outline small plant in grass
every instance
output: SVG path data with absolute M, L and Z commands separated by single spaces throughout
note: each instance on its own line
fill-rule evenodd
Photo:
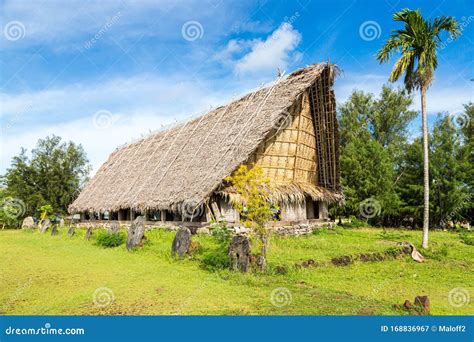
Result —
M 460 238 L 463 243 L 470 246 L 474 246 L 474 234 L 471 232 L 464 231 L 459 234 L 459 236 Z
M 232 233 L 231 232 L 228 228 L 226 220 L 222 220 L 217 222 L 212 223 L 210 228 L 211 232 L 211 234 L 218 243 L 228 246 L 232 237 Z
M 396 231 L 390 231 L 385 229 L 380 233 L 379 232 L 378 237 L 383 240 L 400 240 L 404 239 L 408 237 L 408 234 L 403 233 Z
M 126 237 L 124 233 L 120 232 L 114 233 L 110 233 L 106 231 L 101 231 L 97 234 L 96 241 L 97 245 L 98 245 L 105 248 L 111 248 L 119 246 L 125 243 Z
M 210 271 L 215 271 L 223 269 L 226 269 L 230 267 L 230 259 L 228 253 L 228 249 L 220 246 L 218 248 L 204 253 L 202 259 L 201 258 L 202 267 Z
M 433 242 L 429 248 L 423 250 L 423 255 L 429 259 L 433 259 L 439 261 L 441 261 L 445 259 L 448 255 L 449 251 L 449 247 L 448 245 L 444 243 L 440 245 L 434 242 Z
M 269 180 L 263 177 L 263 169 L 257 165 L 250 169 L 246 165 L 242 165 L 231 175 L 225 179 L 230 183 L 240 196 L 240 200 L 234 203 L 234 207 L 238 210 L 244 223 L 258 239 L 261 245 L 261 260 L 260 265 L 261 270 L 265 270 L 266 266 L 266 257 L 269 244 L 270 235 L 266 225 L 268 221 L 272 220 L 274 213 L 273 209 L 279 210 L 268 201 L 268 189 Z
M 40 214 L 40 220 L 42 221 L 49 218 L 50 219 L 54 219 L 55 217 L 53 214 L 53 208 L 50 204 L 46 204 L 46 205 L 41 206 L 38 210 Z
M 387 257 L 394 258 L 394 259 L 400 257 L 398 256 L 403 255 L 403 251 L 401 247 L 395 246 L 394 246 L 387 248 L 384 252 L 384 253 Z
M 355 216 L 351 216 L 348 220 L 337 225 L 345 228 L 360 228 L 367 227 L 367 222 L 357 218 Z
M 211 271 L 216 271 L 221 269 L 230 268 L 230 259 L 228 253 L 230 242 L 232 238 L 232 234 L 228 228 L 226 220 L 222 220 L 217 222 L 213 222 L 210 227 L 211 231 L 211 235 L 217 244 L 217 248 L 205 252 L 201 260 L 203 267 L 204 268 Z

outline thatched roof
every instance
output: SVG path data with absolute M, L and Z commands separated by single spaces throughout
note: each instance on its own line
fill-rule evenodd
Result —
M 324 69 L 335 67 L 322 63 L 301 69 L 283 78 L 264 88 L 248 94 L 229 104 L 215 109 L 202 116 L 164 131 L 158 132 L 114 151 L 68 209 L 72 212 L 89 211 L 114 211 L 122 208 L 179 210 L 180 206 L 187 203 L 202 203 L 219 188 L 224 178 L 232 173 L 240 164 L 245 162 L 260 143 L 265 140 L 281 116 L 321 74 Z

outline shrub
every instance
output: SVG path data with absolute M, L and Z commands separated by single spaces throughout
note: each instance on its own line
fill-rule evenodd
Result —
M 403 254 L 403 250 L 401 247 L 395 246 L 394 246 L 387 248 L 384 252 L 384 253 L 387 257 L 396 258 Z
M 230 259 L 228 253 L 228 249 L 221 246 L 219 248 L 205 253 L 201 261 L 203 268 L 212 271 L 229 268 L 230 266 Z
M 367 222 L 353 216 L 351 216 L 349 220 L 338 225 L 344 228 L 360 228 L 367 227 L 369 224 Z
M 226 221 L 220 221 L 212 224 L 211 229 L 211 235 L 216 243 L 217 243 L 215 247 L 210 250 L 206 251 L 203 255 L 201 261 L 203 268 L 212 271 L 228 268 L 230 267 L 230 258 L 228 254 L 229 248 L 230 243 L 232 238 L 232 232 L 228 229 Z
M 444 243 L 441 245 L 434 243 L 432 243 L 431 247 L 422 251 L 421 251 L 424 256 L 430 259 L 432 259 L 440 261 L 446 258 L 448 254 L 449 250 L 448 245 Z
M 462 242 L 467 245 L 474 246 L 474 234 L 465 232 L 463 232 L 459 234 L 459 236 Z
M 386 240 L 400 240 L 405 239 L 410 235 L 396 231 L 389 231 L 384 229 L 381 233 L 378 234 L 379 239 Z
M 228 246 L 232 237 L 232 232 L 228 229 L 226 221 L 218 221 L 220 222 L 213 223 L 211 226 L 211 234 L 215 239 L 218 243 L 223 245 Z
M 116 233 L 110 233 L 106 231 L 101 231 L 97 234 L 96 241 L 97 245 L 98 245 L 105 248 L 111 248 L 119 246 L 125 243 L 126 238 L 125 234 L 120 232 Z

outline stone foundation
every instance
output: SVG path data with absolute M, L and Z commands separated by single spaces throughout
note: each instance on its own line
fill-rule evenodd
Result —
M 308 221 L 305 223 L 290 223 L 280 222 L 276 225 L 269 227 L 271 231 L 279 235 L 286 236 L 296 236 L 310 234 L 315 230 L 322 228 L 324 226 L 331 226 L 335 224 L 333 221 L 315 220 L 313 221 Z M 210 225 L 206 223 L 199 224 L 187 222 L 155 222 L 145 221 L 144 225 L 146 230 L 159 229 L 164 229 L 173 231 L 177 231 L 181 227 L 186 227 L 194 234 L 210 234 Z M 91 223 L 96 228 L 101 228 L 108 229 L 115 221 L 88 221 L 75 223 L 77 227 L 86 226 Z M 250 229 L 246 227 L 236 225 L 234 226 L 230 225 L 229 228 L 234 234 L 250 234 Z M 124 222 L 120 222 L 120 227 L 124 227 L 127 231 L 131 224 L 130 220 Z

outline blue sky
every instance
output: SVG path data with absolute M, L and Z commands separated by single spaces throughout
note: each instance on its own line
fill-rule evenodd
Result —
M 339 65 L 343 71 L 335 86 L 337 102 L 344 102 L 354 88 L 377 94 L 387 79 L 393 63 L 379 65 L 373 57 L 393 29 L 399 27 L 392 19 L 392 13 L 405 7 L 420 8 L 425 16 L 453 15 L 460 22 L 463 30 L 460 39 L 449 43 L 440 51 L 435 83 L 429 91 L 427 103 L 431 124 L 439 111 L 454 113 L 462 109 L 462 104 L 473 100 L 474 56 L 474 1 L 382 1 L 322 1 L 308 0 L 286 1 L 229 1 L 221 0 L 199 1 L 135 0 L 75 1 L 0 1 L 1 34 L 0 39 L 0 63 L 1 173 L 7 168 L 13 155 L 18 154 L 21 146 L 31 149 L 39 138 L 52 134 L 83 144 L 95 171 L 116 147 L 162 126 L 208 110 L 275 78 L 278 68 L 289 72 L 305 65 L 328 60 Z M 419 95 L 415 94 L 414 109 L 419 110 Z M 412 127 L 413 135 L 418 134 L 419 120 Z

